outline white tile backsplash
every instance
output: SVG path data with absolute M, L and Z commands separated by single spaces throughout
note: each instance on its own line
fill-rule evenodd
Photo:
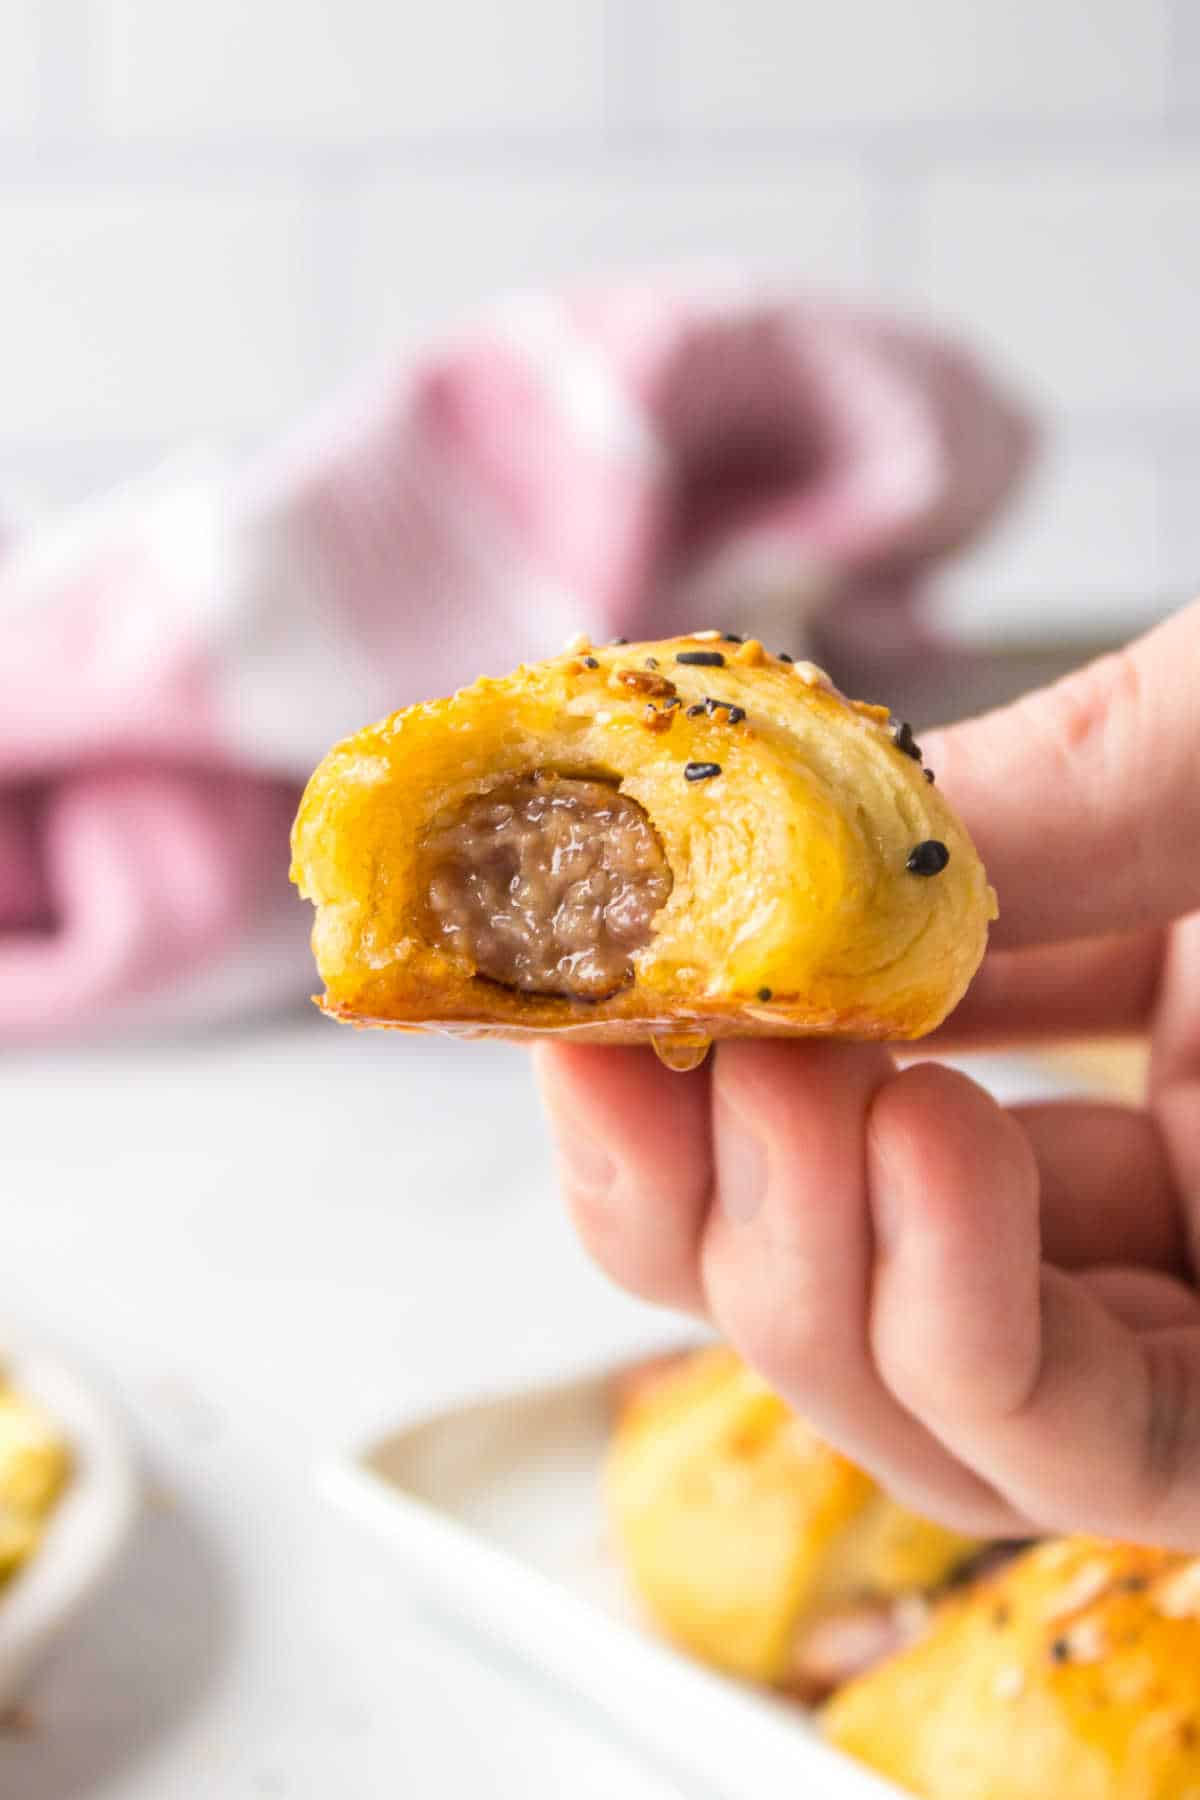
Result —
M 1073 629 L 1084 635 L 1109 630 L 1114 617 L 1153 615 L 1170 581 L 1166 523 L 1167 486 L 1154 461 L 1136 449 L 1099 447 L 1060 436 L 1048 445 L 1023 494 L 986 538 L 948 567 L 940 584 L 939 607 L 970 638 L 1002 629 L 1006 636 L 1028 639 L 1055 635 L 1066 612 Z
M 1189 444 L 1178 446 L 1168 463 L 1165 483 L 1164 534 L 1168 548 L 1169 592 L 1179 600 L 1200 597 L 1200 432 L 1196 432 Z
M 333 376 L 404 333 L 429 329 L 497 289 L 619 268 L 722 256 L 814 286 L 893 299 L 944 318 L 992 354 L 1040 405 L 1063 446 L 1010 525 L 948 577 L 949 590 L 1010 620 L 1063 594 L 1079 609 L 1192 588 L 1200 561 L 1200 357 L 1194 325 L 1200 282 L 1200 3 L 1192 0 L 850 0 L 486 0 L 253 0 L 0 0 L 0 481 L 68 494 L 189 437 L 250 442 L 320 401 Z
M 853 166 L 753 164 L 736 172 L 681 166 L 580 171 L 433 176 L 391 175 L 366 182 L 353 209 L 351 337 L 379 347 L 402 329 L 427 327 L 473 306 L 484 293 L 588 275 L 727 259 L 817 286 L 860 291 L 867 285 L 870 255 L 865 182 Z
M 0 146 L 6 134 L 32 130 L 37 117 L 40 105 L 41 43 L 38 0 L 4 0 L 0 7 Z
M 1001 168 L 960 168 L 933 176 L 920 201 L 911 274 L 911 294 L 1002 352 L 1017 376 L 1038 387 L 1047 402 L 1071 412 L 1154 412 L 1200 407 L 1200 339 L 1196 333 L 1200 292 L 1200 153 L 1182 151 L 1100 166 L 1074 159 L 1023 161 Z
M 103 124 L 114 134 L 216 136 L 234 132 L 353 142 L 414 133 L 596 127 L 605 113 L 604 0 L 442 0 L 419 6 L 395 0 L 203 0 L 96 0 Z
M 791 130 L 815 122 L 847 122 L 868 126 L 893 121 L 1022 119 L 1088 115 L 1152 115 L 1164 102 L 1168 62 L 1168 0 L 841 0 L 831 7 L 823 0 L 672 0 L 676 47 L 675 103 L 680 117 L 693 125 Z
M 5 330 L 0 336 L 0 432 L 10 441 L 19 434 L 36 443 L 110 437 L 242 433 L 282 421 L 312 390 L 311 327 L 296 299 L 308 275 L 303 198 L 292 187 L 225 184 L 195 188 L 155 184 L 8 187 L 0 196 L 0 292 L 4 297 Z

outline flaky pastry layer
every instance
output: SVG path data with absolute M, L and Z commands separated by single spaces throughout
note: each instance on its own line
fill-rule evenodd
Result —
M 513 1037 L 554 1033 L 613 1043 L 657 1042 L 682 1053 L 713 1038 L 769 1034 L 909 1040 L 934 1029 L 961 997 L 983 954 L 995 903 L 974 845 L 920 762 L 911 734 L 881 708 L 850 701 L 818 670 L 711 631 L 666 640 L 597 648 L 581 641 L 559 656 L 401 711 L 345 740 L 327 755 L 308 784 L 294 828 L 293 879 L 318 910 L 312 939 L 329 1013 L 355 1023 Z M 481 974 L 463 948 L 438 940 L 429 927 L 427 846 L 447 817 L 489 791 L 534 775 L 607 782 L 643 810 L 670 866 L 671 889 L 621 988 L 599 1000 L 524 991 Z

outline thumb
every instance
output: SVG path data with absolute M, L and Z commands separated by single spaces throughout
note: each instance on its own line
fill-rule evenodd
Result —
M 1200 905 L 1200 699 L 1195 678 L 1200 666 L 1200 602 L 1196 602 L 1136 642 L 1001 710 L 932 735 L 926 739 L 926 760 L 973 835 L 998 894 L 1001 915 L 992 940 L 999 946 L 1030 945 L 1123 931 L 1168 921 Z

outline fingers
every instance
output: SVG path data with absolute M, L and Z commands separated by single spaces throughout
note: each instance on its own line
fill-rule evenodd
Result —
M 687 1312 L 704 1312 L 698 1265 L 698 1244 L 709 1202 L 711 1167 L 708 1070 L 682 1075 L 663 1068 L 651 1050 L 555 1044 L 535 1050 L 535 1063 L 555 1142 L 563 1191 L 570 1212 L 588 1252 L 617 1283 L 646 1299 Z
M 866 1188 L 866 1123 L 877 1094 L 894 1078 L 890 1059 L 879 1049 L 827 1044 L 747 1042 L 721 1046 L 713 1078 L 717 1198 L 704 1232 L 701 1253 L 705 1289 L 713 1319 L 732 1344 L 821 1432 L 877 1472 L 898 1497 L 928 1508 L 933 1494 L 940 1514 L 965 1530 L 987 1534 L 1019 1531 L 1024 1525 L 978 1479 L 963 1468 L 886 1392 L 870 1362 L 867 1327 L 873 1247 Z
M 1038 1199 L 1034 1162 L 1011 1121 L 984 1095 L 948 1071 L 922 1066 L 883 1089 L 872 1114 L 870 1162 L 872 1200 L 881 1235 L 870 1335 L 880 1372 L 890 1392 L 948 1448 L 1040 1528 L 1086 1530 L 1148 1542 L 1193 1546 L 1200 1533 L 1200 1326 L 1158 1326 L 1185 1297 L 1160 1290 L 1151 1298 L 1144 1278 L 1129 1284 L 1114 1311 L 1111 1274 L 1078 1279 L 1038 1262 L 1029 1227 Z
M 1149 1084 L 1153 1095 L 1177 1085 L 1187 1086 L 1200 1078 L 1200 913 L 1178 921 L 1166 938 L 1156 1007 Z
M 1083 1101 L 1026 1105 L 1013 1113 L 1029 1142 L 1039 1169 L 1043 1258 L 1065 1269 L 1104 1263 L 1129 1263 L 1160 1271 L 1183 1273 L 1188 1265 L 1187 1234 L 1171 1161 L 1156 1118 L 1145 1110 L 1117 1105 Z
M 1079 1273 L 1080 1283 L 1114 1315 L 1138 1333 L 1186 1325 L 1200 1325 L 1200 1295 L 1181 1281 L 1153 1270 L 1129 1266 L 1109 1266 L 1088 1268 Z
M 878 1252 L 870 1335 L 878 1364 L 891 1390 L 907 1405 L 911 1393 L 935 1416 L 967 1395 L 973 1405 L 1000 1412 L 1022 1403 L 1036 1375 L 1040 1355 L 1039 1278 L 1039 1182 L 1031 1147 L 1013 1120 L 967 1077 L 933 1064 L 910 1068 L 881 1093 L 872 1112 L 868 1141 L 868 1173 Z
M 1200 1267 L 1200 915 L 1184 919 L 1171 931 L 1165 956 L 1162 995 L 1157 1013 L 1149 1080 L 1153 1109 L 1162 1133 L 1175 1184 L 1182 1201 L 1193 1267 Z
M 988 954 L 962 1002 L 934 1040 L 939 1047 L 1019 1042 L 1042 1038 L 1148 1030 L 1158 991 L 1163 952 L 1163 933 L 1149 931 L 1121 936 Z
M 930 739 L 927 753 L 945 789 L 972 831 L 1000 900 L 996 945 L 1010 947 L 1068 940 L 1162 924 L 1200 904 L 1200 788 L 1195 779 L 1197 725 L 1189 675 L 1200 649 L 1200 609 L 1194 604 L 1124 650 L 1008 707 Z
M 641 1295 L 705 1315 L 818 1430 L 874 1472 L 902 1501 L 978 1535 L 1079 1528 L 1180 1543 L 1200 1534 L 1200 1301 L 1169 1273 L 1186 1265 L 1173 1183 L 1181 1165 L 1145 1114 L 1112 1106 L 1036 1106 L 1009 1115 L 961 1074 L 927 1063 L 898 1074 L 878 1047 L 752 1042 L 722 1046 L 711 1070 L 675 1076 L 645 1052 L 556 1047 L 539 1058 L 569 1198 L 586 1243 L 614 1278 Z M 1075 1278 L 1041 1260 L 1048 1254 L 1083 1271 Z
M 1091 1284 L 1046 1267 L 1042 1273 L 1042 1353 L 1038 1377 L 1023 1405 L 1004 1415 L 938 1413 L 945 1440 L 1043 1528 L 1093 1533 L 1191 1550 L 1200 1536 L 1200 1326 L 1136 1329 L 1109 1308 Z

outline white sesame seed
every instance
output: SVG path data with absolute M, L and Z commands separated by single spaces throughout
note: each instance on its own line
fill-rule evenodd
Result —
M 1158 1586 L 1154 1595 L 1154 1607 L 1162 1615 L 1169 1618 L 1180 1618 L 1188 1616 L 1200 1616 L 1200 1558 L 1189 1562 Z
M 690 634 L 695 641 L 704 642 L 710 642 L 717 641 L 722 635 L 718 630 L 712 629 L 707 629 Z
M 1112 1578 L 1109 1565 L 1100 1559 L 1093 1559 L 1083 1564 L 1061 1589 L 1053 1595 L 1045 1613 L 1047 1620 L 1053 1621 L 1080 1610 L 1096 1598 L 1109 1584 Z
M 1072 1628 L 1067 1635 L 1069 1660 L 1074 1663 L 1093 1663 L 1101 1660 L 1105 1647 L 1105 1638 L 1098 1620 L 1092 1618 L 1086 1618 Z
M 997 1672 L 994 1682 L 994 1693 L 996 1698 L 1003 1701 L 1016 1699 L 1025 1687 L 1025 1675 L 1021 1666 L 1013 1664 L 1003 1667 Z
M 610 710 L 600 710 L 593 715 L 595 724 L 605 725 L 611 722 L 613 716 Z
M 588 651 L 593 647 L 588 633 L 580 632 L 573 635 L 564 646 L 564 654 L 577 654 Z
M 929 1601 L 924 1594 L 913 1591 L 902 1595 L 895 1603 L 894 1613 L 895 1621 L 905 1640 L 915 1638 L 928 1622 L 931 1610 Z

